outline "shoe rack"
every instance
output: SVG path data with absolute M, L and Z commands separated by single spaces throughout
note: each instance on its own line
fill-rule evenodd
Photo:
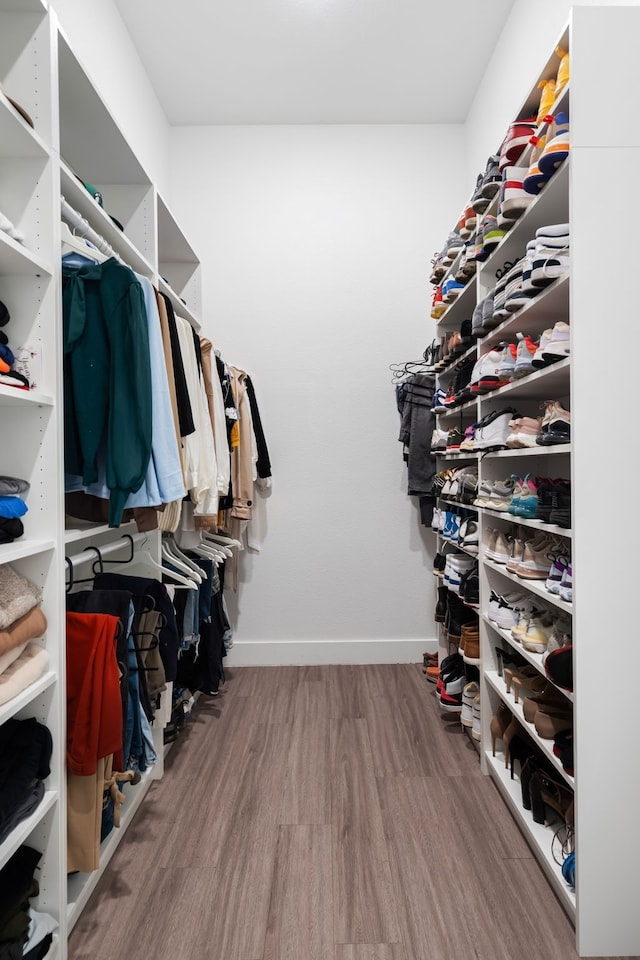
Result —
M 540 417 L 547 400 L 558 400 L 571 414 L 571 443 L 487 452 L 438 453 L 438 469 L 468 466 L 477 469 L 479 485 L 527 475 L 571 480 L 571 526 L 560 526 L 466 503 L 463 510 L 476 516 L 479 530 L 480 760 L 482 771 L 491 777 L 575 927 L 579 956 L 640 956 L 640 931 L 636 903 L 636 867 L 640 857 L 640 833 L 635 826 L 635 802 L 640 786 L 636 757 L 640 754 L 640 728 L 633 714 L 633 698 L 621 678 L 634 669 L 634 594 L 631 526 L 616 524 L 608 494 L 614 477 L 634 477 L 630 445 L 615 443 L 613 396 L 618 415 L 632 407 L 637 368 L 631 324 L 635 268 L 632 242 L 615 243 L 629 224 L 629 177 L 640 161 L 640 131 L 628 93 L 638 87 L 640 66 L 632 48 L 640 30 L 638 7 L 574 7 L 558 45 L 570 51 L 570 82 L 550 112 L 562 110 L 570 116 L 570 155 L 437 320 L 437 338 L 454 334 L 496 283 L 496 271 L 521 257 L 539 226 L 570 222 L 570 276 L 558 279 L 489 332 L 460 349 L 452 363 L 437 363 L 439 386 L 448 391 L 461 361 L 477 358 L 521 332 L 536 338 L 560 320 L 571 325 L 571 356 L 437 415 L 439 431 L 463 430 L 495 410 L 516 409 L 521 416 Z M 533 690 L 547 679 L 542 653 L 528 650 L 488 614 L 492 596 L 523 593 L 536 605 L 571 622 L 573 691 L 549 684 L 573 731 L 573 774 L 554 750 L 553 728 L 540 721 L 541 734 L 524 702 L 527 681 Z M 548 591 L 543 580 L 527 580 L 486 556 L 492 531 L 511 532 L 515 521 L 526 536 L 544 532 L 561 542 L 572 562 L 573 596 L 570 601 Z M 571 887 L 562 875 L 564 818 L 555 814 L 552 793 L 534 794 L 534 812 L 522 805 L 530 771 L 521 764 L 532 752 L 552 775 L 561 811 L 573 799 L 573 849 L 575 853 L 575 885 Z M 560 58 L 550 49 L 516 117 L 535 116 L 540 99 L 539 82 L 555 76 Z M 509 672 L 509 657 L 519 657 L 526 665 L 519 695 Z M 604 325 L 611 322 L 618 346 L 613 355 L 605 350 Z M 465 552 L 438 533 L 437 551 Z M 604 379 L 604 356 L 615 362 L 616 376 Z M 615 246 L 615 268 L 607 266 L 605 247 Z M 441 632 L 440 659 L 452 651 Z M 497 195 L 484 213 L 496 214 Z M 448 268 L 451 276 L 460 266 L 460 257 Z M 605 449 L 616 462 L 604 464 Z M 438 507 L 447 510 L 448 500 L 438 499 Z M 532 147 L 517 162 L 526 163 Z M 619 512 L 632 516 L 631 506 Z
M 0 547 L 0 564 L 9 564 L 43 589 L 42 610 L 47 620 L 45 644 L 50 660 L 50 670 L 16 697 L 0 706 L 0 719 L 37 717 L 52 733 L 53 753 L 44 798 L 34 812 L 14 828 L 0 847 L 0 870 L 23 843 L 42 852 L 37 874 L 40 894 L 29 901 L 35 909 L 51 914 L 59 925 L 47 960 L 66 960 L 67 936 L 153 780 L 162 774 L 162 728 L 153 730 L 160 761 L 132 791 L 123 808 L 122 826 L 103 842 L 100 871 L 66 877 L 65 691 L 65 583 L 69 557 L 85 564 L 77 573 L 86 576 L 96 555 L 86 548 L 95 544 L 105 551 L 119 551 L 124 531 L 144 542 L 145 553 L 160 563 L 159 535 L 136 534 L 132 524 L 115 530 L 88 525 L 65 530 L 62 402 L 61 221 L 64 200 L 77 216 L 76 231 L 92 239 L 98 238 L 135 271 L 148 277 L 197 329 L 200 304 L 200 263 L 194 251 L 77 57 L 45 0 L 0 0 L 0 211 L 24 237 L 24 244 L 0 229 L 0 298 L 11 314 L 4 330 L 12 348 L 35 342 L 41 346 L 42 376 L 37 388 L 25 391 L 0 384 L 3 474 L 30 481 L 23 536 Z M 104 210 L 77 179 L 80 175 L 96 185 L 104 197 Z M 34 122 L 32 127 L 11 104 L 14 99 Z M 153 577 L 152 568 L 136 571 Z

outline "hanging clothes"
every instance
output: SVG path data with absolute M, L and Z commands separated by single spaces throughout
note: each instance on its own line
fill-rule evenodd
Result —
M 103 449 L 106 483 L 109 490 L 109 524 L 119 526 L 128 494 L 138 491 L 144 481 L 152 449 L 151 369 L 147 318 L 143 291 L 132 270 L 112 258 L 101 264 L 88 264 L 83 267 L 62 266 L 63 281 L 65 472 L 81 477 L 86 487 L 99 479 L 99 454 Z

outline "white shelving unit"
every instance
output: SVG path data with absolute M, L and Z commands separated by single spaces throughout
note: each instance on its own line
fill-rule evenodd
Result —
M 133 522 L 114 530 L 105 525 L 75 522 L 66 531 L 63 488 L 62 337 L 60 226 L 63 198 L 124 262 L 170 297 L 176 311 L 200 329 L 200 261 L 91 80 L 90 72 L 80 63 L 46 0 L 0 0 L 0 80 L 4 93 L 19 103 L 33 119 L 33 129 L 0 92 L 0 209 L 24 235 L 24 245 L 0 230 L 0 298 L 12 316 L 5 330 L 13 348 L 38 340 L 42 345 L 42 383 L 28 393 L 0 384 L 0 437 L 7 456 L 2 472 L 30 481 L 24 537 L 0 547 L 0 564 L 9 563 L 43 589 L 42 609 L 47 619 L 46 646 L 51 658 L 50 670 L 13 700 L 0 707 L 0 724 L 12 717 L 35 717 L 50 728 L 54 744 L 51 773 L 43 800 L 30 817 L 18 825 L 0 847 L 0 869 L 20 845 L 27 842 L 43 853 L 38 872 L 40 893 L 33 906 L 54 916 L 59 925 L 47 960 L 66 960 L 68 936 L 151 785 L 164 771 L 163 725 L 170 714 L 170 691 L 162 697 L 152 731 L 158 760 L 136 785 L 126 785 L 120 828 L 112 830 L 102 845 L 99 871 L 66 877 L 65 690 L 65 586 L 69 569 L 65 557 L 75 557 L 74 576 L 89 576 L 95 554 L 86 549 L 92 545 L 121 558 L 131 547 L 127 534 L 160 562 L 160 538 L 157 532 L 139 535 Z M 104 209 L 87 192 L 80 177 L 102 191 Z M 158 573 L 136 558 L 135 572 L 154 576 Z
M 633 694 L 624 680 L 634 665 L 634 523 L 628 524 L 629 509 L 611 499 L 618 478 L 633 496 L 632 441 L 621 442 L 616 431 L 635 408 L 636 370 L 632 288 L 637 272 L 632 241 L 602 240 L 628 235 L 628 181 L 640 160 L 640 134 L 627 92 L 638 88 L 640 66 L 632 48 L 640 30 L 640 8 L 605 6 L 574 7 L 559 44 L 571 51 L 571 80 L 555 107 L 570 114 L 571 154 L 438 321 L 438 335 L 453 333 L 494 285 L 496 269 L 520 258 L 538 226 L 569 221 L 571 228 L 571 272 L 479 340 L 466 354 L 479 356 L 521 331 L 535 337 L 561 319 L 571 323 L 571 357 L 457 407 L 438 417 L 439 429 L 471 425 L 491 410 L 515 407 L 521 415 L 537 417 L 545 400 L 558 399 L 572 414 L 572 442 L 561 447 L 440 455 L 440 468 L 476 464 L 480 481 L 527 475 L 570 478 L 572 491 L 572 526 L 564 528 L 475 506 L 480 528 L 481 770 L 491 776 L 575 927 L 577 950 L 581 956 L 640 956 L 636 868 L 640 855 L 640 833 L 634 825 L 640 779 L 636 759 L 640 753 L 640 729 L 632 715 Z M 553 742 L 539 737 L 501 678 L 495 648 L 514 649 L 544 676 L 541 655 L 528 652 L 486 616 L 491 588 L 500 593 L 515 587 L 572 619 L 575 693 L 561 692 L 574 709 L 575 777 L 568 774 L 553 753 Z M 491 755 L 490 720 L 500 703 L 506 704 L 534 748 L 553 766 L 559 780 L 575 791 L 576 888 L 569 888 L 555 859 L 551 844 L 557 823 L 537 824 L 523 807 L 517 769 L 513 780 L 501 754 Z M 572 557 L 574 598 L 571 604 L 548 592 L 542 582 L 523 580 L 483 555 L 490 528 L 506 529 L 510 522 L 561 537 Z M 535 115 L 539 99 L 538 80 L 555 76 L 559 59 L 551 49 L 538 77 L 534 78 L 517 117 Z M 446 390 L 453 367 L 439 376 Z M 621 826 L 611 834 L 611 819 Z M 487 212 L 495 212 L 497 198 Z M 488 155 L 497 145 L 487 144 Z

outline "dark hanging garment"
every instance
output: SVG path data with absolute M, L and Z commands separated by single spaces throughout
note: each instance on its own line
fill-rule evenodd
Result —
M 271 464 L 261 419 L 253 385 L 250 377 L 248 374 L 245 380 L 247 393 L 249 401 L 258 456 L 256 467 L 258 477 L 264 479 L 272 476 L 271 469 Z
M 169 297 L 161 293 L 160 295 L 164 300 L 166 307 L 171 346 L 171 351 L 177 402 L 180 433 L 181 437 L 185 437 L 194 433 L 195 429 L 180 345 L 176 321 L 173 306 Z

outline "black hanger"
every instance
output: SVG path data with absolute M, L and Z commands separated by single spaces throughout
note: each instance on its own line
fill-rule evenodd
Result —
M 100 573 L 104 573 L 104 564 L 130 564 L 134 558 L 135 548 L 133 537 L 129 534 L 123 534 L 121 539 L 127 539 L 130 544 L 130 556 L 125 559 L 107 559 L 102 557 L 102 555 L 97 547 L 89 547 L 86 549 L 92 549 L 96 551 L 98 555 L 98 559 L 94 562 L 92 567 L 94 574 Z M 96 570 L 96 565 L 98 565 L 98 570 Z

